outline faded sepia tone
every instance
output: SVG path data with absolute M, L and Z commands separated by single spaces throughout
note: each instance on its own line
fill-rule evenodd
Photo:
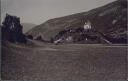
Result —
M 128 76 L 127 69 L 128 64 L 127 55 L 127 31 L 128 33 L 127 26 L 127 0 L 1 0 L 2 7 L 1 8 L 1 16 L 2 21 L 0 26 L 2 34 L 2 38 L 1 40 L 2 46 L 1 51 L 1 76 L 2 80 L 40 80 L 47 81 L 45 80 L 52 81 L 86 81 L 120 81 L 127 80 Z

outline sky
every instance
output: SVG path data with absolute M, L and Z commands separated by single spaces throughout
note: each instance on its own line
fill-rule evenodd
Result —
M 40 24 L 50 19 L 63 16 L 70 15 L 76 13 L 85 12 L 91 10 L 91 9 L 99 7 L 114 1 L 116 0 L 1 0 L 1 16 L 3 21 L 3 17 L 4 18 L 6 13 L 10 13 L 9 14 L 17 16 L 21 18 L 21 22 L 24 23 L 31 23 L 39 25 Z

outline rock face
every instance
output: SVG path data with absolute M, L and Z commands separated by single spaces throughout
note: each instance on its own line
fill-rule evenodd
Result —
M 72 40 L 73 37 L 77 37 L 77 35 L 78 35 L 77 41 L 79 38 L 80 37 L 82 39 L 79 35 L 80 33 L 78 34 L 75 34 L 79 32 L 76 32 L 70 36 L 71 35 L 66 34 L 69 31 L 67 30 L 73 30 L 75 31 L 80 28 L 84 28 L 85 22 L 89 21 L 91 24 L 91 32 L 84 32 L 84 36 L 88 34 L 88 37 L 86 36 L 84 38 L 82 41 L 79 41 L 75 42 L 76 43 L 80 42 L 84 43 L 88 43 L 86 38 L 90 37 L 97 35 L 95 36 L 99 38 L 101 38 L 100 39 L 97 40 L 96 38 L 96 43 L 102 43 L 97 41 L 99 40 L 101 41 L 106 40 L 112 43 L 126 43 L 127 41 L 127 0 L 120 0 L 113 2 L 102 7 L 101 7 L 91 10 L 87 12 L 80 13 L 67 16 L 53 19 L 49 20 L 42 24 L 32 29 L 26 34 L 31 35 L 35 38 L 40 36 L 44 39 L 49 41 L 54 39 L 55 41 L 58 40 L 64 36 L 65 34 L 68 36 L 65 38 L 69 37 L 69 40 L 70 38 L 70 43 L 74 43 L 74 42 L 71 42 L 76 40 Z M 67 31 L 61 35 L 59 35 L 62 31 Z M 69 42 L 69 41 L 67 38 L 68 41 L 64 41 L 66 42 Z M 82 30 L 81 34 L 82 32 L 85 30 Z M 57 37 L 60 36 L 62 37 Z M 98 35 L 97 33 L 98 31 Z M 93 43 L 95 43 L 94 41 Z M 94 31 L 96 32 L 93 32 Z M 83 41 L 85 42 L 82 42 Z

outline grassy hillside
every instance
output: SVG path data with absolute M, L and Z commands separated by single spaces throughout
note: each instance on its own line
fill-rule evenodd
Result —
M 30 23 L 21 23 L 23 27 L 23 32 L 25 33 L 29 31 L 31 29 L 37 25 Z
M 80 13 L 67 16 L 53 19 L 49 20 L 42 24 L 37 26 L 26 33 L 33 36 L 36 38 L 38 36 L 43 36 L 41 37 L 47 40 L 50 40 L 51 37 L 55 37 L 59 32 L 65 29 L 76 28 L 83 27 L 85 22 L 85 21 L 89 20 L 91 22 L 93 29 L 94 29 L 100 32 L 106 36 L 112 38 L 121 38 L 119 37 L 127 38 L 126 33 L 127 35 L 127 4 L 126 6 L 127 0 L 118 0 L 102 7 L 97 8 L 89 11 L 87 12 Z

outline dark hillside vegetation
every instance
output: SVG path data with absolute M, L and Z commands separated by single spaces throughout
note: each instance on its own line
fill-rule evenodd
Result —
M 28 32 L 27 33 L 28 35 L 32 35 L 35 39 L 40 36 L 43 38 L 41 39 L 47 40 L 56 39 L 56 36 L 60 35 L 59 33 L 63 32 L 61 31 L 74 30 L 84 27 L 85 22 L 88 21 L 91 23 L 92 29 L 100 33 L 97 37 L 104 38 L 99 41 L 104 41 L 102 40 L 104 39 L 112 43 L 113 44 L 126 44 L 127 42 L 127 8 L 127 0 L 118 0 L 116 1 L 115 1 L 102 7 L 97 8 L 89 11 L 88 12 L 84 12 L 67 16 L 53 19 L 51 19 L 42 24 L 35 27 Z M 86 43 L 87 41 L 84 41 L 87 38 L 85 37 L 84 39 L 82 43 Z M 65 33 L 63 33 L 62 37 L 65 36 Z M 72 35 L 72 36 L 76 37 L 76 34 Z M 76 42 L 74 43 L 77 43 L 82 42 L 80 41 Z M 65 43 L 67 41 L 60 41 Z M 91 34 L 88 33 L 89 37 Z M 94 34 L 92 35 L 95 35 L 95 32 L 93 32 Z M 101 42 L 99 42 L 100 45 Z M 77 33 L 79 32 L 74 32 Z M 58 40 L 60 39 L 59 37 Z M 93 42 L 96 43 L 98 42 Z M 77 40 L 79 40 L 78 38 Z

